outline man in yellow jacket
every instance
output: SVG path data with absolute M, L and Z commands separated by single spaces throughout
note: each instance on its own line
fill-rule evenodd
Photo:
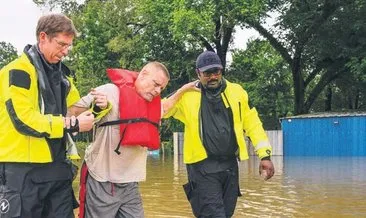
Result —
M 259 170 L 266 180 L 272 177 L 274 173 L 274 167 L 270 159 L 271 147 L 256 110 L 248 106 L 248 95 L 242 87 L 223 78 L 222 73 L 223 66 L 217 54 L 211 51 L 205 51 L 198 56 L 196 63 L 196 72 L 200 82 L 193 82 L 185 85 L 172 95 L 163 101 L 164 118 L 172 116 L 185 124 L 184 136 L 184 144 L 183 153 L 188 175 L 188 183 L 183 187 L 190 202 L 195 217 L 231 217 L 235 209 L 237 197 L 241 195 L 238 182 L 238 163 L 237 159 L 242 160 L 248 159 L 248 154 L 244 138 L 244 133 L 251 139 L 256 153 L 261 160 Z
M 27 45 L 22 55 L 0 70 L 0 160 L 1 194 L 10 192 L 3 190 L 9 189 L 16 193 L 7 199 L 3 197 L 0 212 L 7 217 L 32 217 L 36 218 L 45 217 L 73 217 L 72 174 L 71 166 L 66 161 L 66 133 L 89 131 L 92 127 L 94 119 L 92 112 L 88 111 L 76 117 L 66 117 L 67 108 L 78 101 L 80 97 L 71 77 L 70 71 L 61 61 L 68 53 L 76 34 L 76 30 L 71 20 L 62 14 L 51 14 L 39 18 L 36 31 L 37 41 L 36 45 Z M 98 104 L 102 107 L 106 106 L 106 100 L 101 104 L 98 99 Z

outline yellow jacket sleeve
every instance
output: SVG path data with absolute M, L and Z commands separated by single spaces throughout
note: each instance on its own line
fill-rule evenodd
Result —
M 242 111 L 241 111 L 243 119 L 243 129 L 245 133 L 250 139 L 254 147 L 255 151 L 257 155 L 260 159 L 264 157 L 270 156 L 271 154 L 272 149 L 269 141 L 264 129 L 263 128 L 262 123 L 255 108 L 250 108 L 248 102 L 248 96 L 246 92 L 244 90 L 244 95 Z
M 177 101 L 172 108 L 168 111 L 167 112 L 163 117 L 164 118 L 168 118 L 173 116 L 174 118 L 179 120 L 183 122 L 184 124 L 184 115 L 182 114 L 181 107 L 182 103 L 182 99 L 181 99 Z M 167 98 L 163 98 L 165 99 L 162 99 L 162 106 L 164 101 L 167 101 Z
M 70 82 L 70 90 L 67 96 L 66 103 L 67 103 L 67 107 L 70 107 L 71 106 L 80 100 L 80 96 L 79 92 L 73 82 L 73 79 L 70 77 L 68 77 L 68 79 Z
M 25 135 L 36 137 L 61 138 L 63 135 L 63 120 L 61 116 L 45 115 L 41 113 L 35 93 L 37 84 L 35 78 L 31 78 L 30 74 L 21 70 L 11 70 L 5 73 L 9 73 L 9 88 L 4 90 L 6 109 L 9 116 L 16 130 Z

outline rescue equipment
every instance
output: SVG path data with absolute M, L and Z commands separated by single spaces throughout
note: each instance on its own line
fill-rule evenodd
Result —
M 159 96 L 155 97 L 151 102 L 149 102 L 142 98 L 135 90 L 134 83 L 139 73 L 122 69 L 107 69 L 107 74 L 110 79 L 119 89 L 119 112 L 120 120 L 109 121 L 101 124 L 98 126 L 120 125 L 120 141 L 115 150 L 116 154 L 120 154 L 119 149 L 119 145 L 141 145 L 153 150 L 159 149 L 160 144 L 159 127 L 161 116 L 161 100 Z

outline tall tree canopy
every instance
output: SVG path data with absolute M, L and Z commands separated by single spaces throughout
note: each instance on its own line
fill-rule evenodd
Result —
M 70 61 L 77 72 L 83 78 L 78 82 L 84 87 L 89 87 L 106 81 L 104 69 L 108 67 L 121 67 L 136 69 L 149 60 L 158 60 L 166 64 L 171 72 L 173 80 L 168 89 L 169 93 L 182 84 L 195 78 L 194 67 L 195 58 L 203 49 L 216 50 L 225 65 L 226 60 L 237 27 L 250 27 L 256 29 L 282 59 L 285 70 L 277 71 L 284 74 L 275 79 L 288 85 L 288 70 L 290 71 L 292 90 L 293 100 L 293 114 L 300 114 L 322 109 L 316 101 L 322 99 L 331 103 L 331 96 L 349 96 L 348 109 L 351 101 L 354 108 L 363 108 L 365 95 L 362 80 L 365 74 L 364 61 L 366 41 L 366 2 L 359 0 L 264 0 L 260 1 L 252 0 L 247 1 L 237 0 L 87 0 L 79 6 L 76 0 L 45 0 L 37 2 L 41 5 L 56 5 L 72 16 L 82 36 L 76 41 Z M 361 83 L 351 92 L 345 90 L 346 79 L 361 78 Z M 273 75 L 263 70 L 273 67 L 268 61 L 268 66 L 262 68 L 257 66 L 253 69 L 262 70 L 260 75 L 271 81 Z M 235 74 L 236 81 L 244 82 L 242 78 L 247 73 L 241 70 L 242 74 Z M 260 60 L 259 56 L 264 50 L 257 51 L 248 51 Z M 238 58 L 234 58 L 234 62 L 244 62 L 238 52 Z M 271 114 L 266 110 L 260 114 Z M 253 58 L 246 61 L 258 61 Z M 262 87 L 253 85 L 253 89 Z M 273 20 L 274 24 L 269 25 Z
M 279 118 L 284 117 L 288 115 L 292 115 L 293 102 L 292 95 L 293 95 L 292 88 L 291 71 L 287 64 L 278 53 L 278 52 L 274 50 L 268 42 L 256 39 L 249 42 L 246 50 L 235 51 L 233 55 L 233 63 L 228 71 L 228 77 L 233 80 L 241 84 L 248 93 L 250 97 L 250 104 L 254 106 L 261 112 L 261 116 L 265 129 L 279 129 L 280 127 Z
M 9 43 L 5 42 L 1 41 L 3 42 L 0 42 L 0 69 L 9 63 L 18 56 L 17 53 L 17 51 L 13 45 Z
M 265 20 L 261 19 L 250 21 L 247 24 L 255 29 L 270 42 L 273 47 L 278 51 L 291 68 L 294 90 L 294 94 L 295 106 L 294 110 L 295 114 L 300 114 L 309 112 L 315 100 L 328 84 L 345 74 L 351 73 L 347 64 L 354 58 L 358 59 L 363 57 L 366 50 L 365 31 L 365 1 L 360 1 L 346 0 L 342 1 L 338 0 L 318 0 L 310 1 L 296 0 L 294 1 L 285 1 L 273 10 L 278 14 L 278 22 L 272 27 L 267 30 L 264 26 Z

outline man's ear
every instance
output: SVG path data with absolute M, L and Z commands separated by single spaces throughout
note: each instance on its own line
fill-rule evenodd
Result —
M 197 69 L 195 69 L 196 73 L 198 78 L 200 78 L 200 71 Z
M 40 32 L 38 36 L 36 37 L 38 37 L 38 41 L 41 42 L 41 41 L 45 41 L 47 37 L 47 34 L 46 33 L 42 31 L 43 32 Z

